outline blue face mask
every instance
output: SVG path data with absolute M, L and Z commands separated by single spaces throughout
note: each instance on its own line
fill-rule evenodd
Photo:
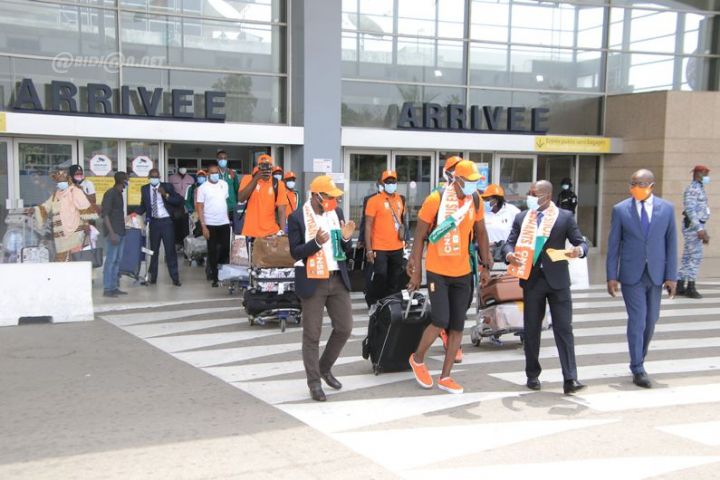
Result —
M 296 182 L 294 181 L 288 181 L 287 180 L 286 185 L 289 189 L 294 189 Z
M 218 161 L 218 164 L 220 168 L 226 168 L 227 166 L 227 160 L 223 159 Z
M 272 176 L 274 177 L 274 178 L 279 181 L 282 179 L 282 175 L 278 174 Z
M 209 175 L 209 179 L 211 183 L 216 183 L 218 182 L 220 177 L 219 173 L 212 173 Z
M 384 191 L 389 194 L 391 195 L 395 193 L 397 189 L 397 184 L 384 184 Z
M 564 184 L 562 186 L 563 191 L 564 190 L 568 190 L 570 189 L 570 185 Z
M 526 198 L 526 203 L 529 210 L 538 210 L 539 206 L 539 198 L 535 196 L 528 195 Z
M 152 178 L 149 179 L 150 183 L 152 186 L 156 186 L 160 184 L 160 179 L 156 177 Z
M 204 176 L 198 176 L 197 179 L 198 184 L 201 185 L 208 179 Z
M 464 186 L 462 187 L 462 191 L 465 196 L 472 195 L 477 189 L 477 182 L 465 181 L 464 182 Z
M 702 178 L 702 182 L 705 186 L 706 185 L 710 183 L 710 176 L 703 176 Z
M 493 207 L 490 201 L 484 201 L 484 209 L 485 213 L 491 213 Z
M 57 185 L 57 189 L 61 191 L 67 190 L 69 186 L 69 183 L 67 182 L 58 182 Z

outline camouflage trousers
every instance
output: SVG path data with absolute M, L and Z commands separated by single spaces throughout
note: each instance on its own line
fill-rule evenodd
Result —
M 681 263 L 681 267 L 678 273 L 678 280 L 696 281 L 703 256 L 703 247 L 702 240 L 697 235 L 697 231 L 687 229 L 683 229 L 684 245 Z

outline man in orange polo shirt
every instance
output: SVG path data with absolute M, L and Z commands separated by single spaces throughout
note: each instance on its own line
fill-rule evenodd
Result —
M 406 271 L 410 277 L 409 289 L 416 290 L 421 282 L 423 252 L 425 243 L 421 239 L 429 238 L 426 262 L 428 291 L 432 307 L 431 314 L 432 323 L 426 329 L 415 353 L 410 356 L 409 362 L 418 383 L 424 388 L 432 388 L 433 381 L 424 362 L 425 355 L 443 329 L 448 329 L 448 345 L 438 386 L 442 390 L 452 393 L 463 393 L 463 388 L 449 376 L 461 342 L 467 310 L 471 301 L 473 286 L 471 242 L 477 243 L 481 259 L 480 285 L 487 282 L 492 264 L 484 222 L 484 210 L 477 191 L 477 183 L 480 177 L 474 163 L 464 160 L 456 163 L 452 181 L 447 186 L 430 194 L 424 202 L 419 212 L 413 247 Z M 446 225 L 453 227 L 440 236 Z
M 297 208 L 298 203 L 299 199 L 299 193 L 295 190 L 296 182 L 296 176 L 293 171 L 289 171 L 285 173 L 283 181 L 286 188 L 288 204 L 286 208 L 286 214 L 288 218 Z
M 253 171 L 252 176 L 248 175 L 243 177 L 238 190 L 238 202 L 247 202 L 244 219 L 242 234 L 252 238 L 263 237 L 277 234 L 284 235 L 287 216 L 285 210 L 288 202 L 285 184 L 272 178 L 272 159 L 269 155 L 263 154 L 258 157 L 258 165 Z
M 367 262 L 371 264 L 372 272 L 370 285 L 366 290 L 366 300 L 369 306 L 373 305 L 376 301 L 386 296 L 399 292 L 403 287 L 400 282 L 403 259 L 404 237 L 404 205 L 402 197 L 396 193 L 397 187 L 397 175 L 395 171 L 383 171 L 381 178 L 383 191 L 369 199 L 365 211 L 365 227 L 364 236 Z

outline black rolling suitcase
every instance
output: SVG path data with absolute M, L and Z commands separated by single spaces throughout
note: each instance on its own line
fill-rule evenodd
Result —
M 384 298 L 377 303 L 377 307 L 370 318 L 367 336 L 362 343 L 362 354 L 365 359 L 371 359 L 374 373 L 401 371 L 410 369 L 408 361 L 411 353 L 416 350 L 425 329 L 430 322 L 430 305 L 425 296 L 418 292 L 409 293 L 405 290 Z
M 136 280 L 140 280 L 140 275 L 141 264 L 144 258 L 143 249 L 145 241 L 142 229 L 128 228 L 126 231 L 126 236 L 119 268 L 119 274 L 129 276 Z

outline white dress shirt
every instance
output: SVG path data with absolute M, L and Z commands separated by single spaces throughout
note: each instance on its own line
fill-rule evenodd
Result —
M 652 221 L 653 201 L 654 195 L 651 194 L 645 201 L 644 206 L 650 222 Z M 642 214 L 641 210 L 642 206 L 641 202 L 636 200 L 636 209 L 638 216 L 638 218 L 642 219 Z
M 152 206 L 154 199 L 155 191 L 157 195 L 157 211 L 158 215 L 154 218 L 168 218 L 171 216 L 165 206 L 164 201 L 163 195 L 158 191 L 161 184 L 156 187 L 150 185 L 150 189 L 151 217 L 152 215 Z

